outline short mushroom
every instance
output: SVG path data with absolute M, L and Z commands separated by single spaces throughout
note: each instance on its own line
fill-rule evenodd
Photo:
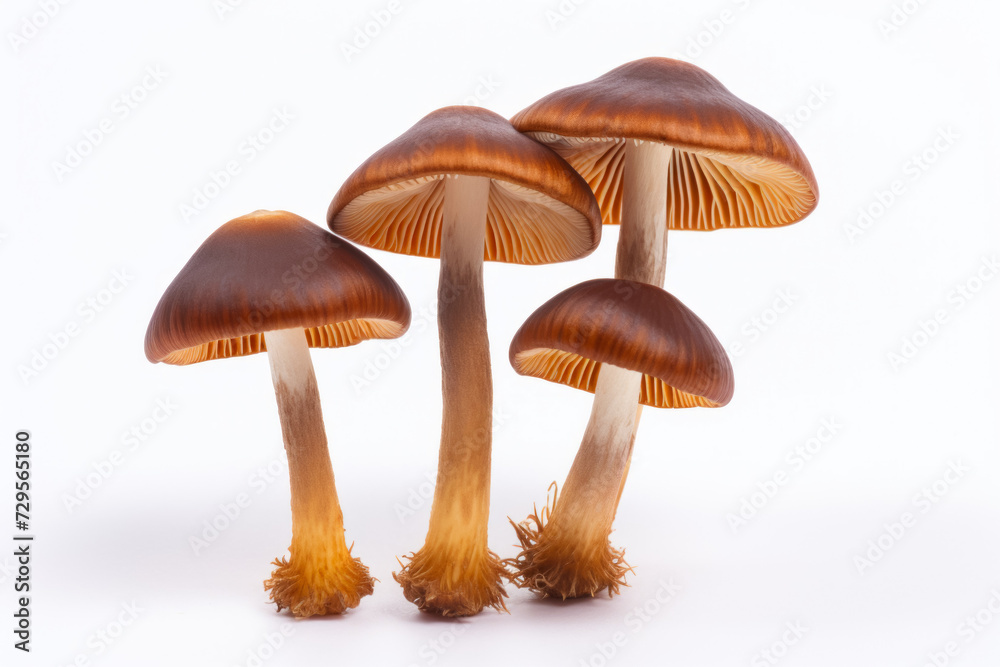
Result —
M 728 228 L 785 226 L 806 217 L 818 204 L 818 188 L 812 169 L 799 145 L 779 122 L 735 96 L 715 78 L 695 65 L 667 58 L 653 57 L 626 63 L 589 82 L 552 92 L 515 115 L 511 122 L 519 130 L 554 149 L 586 179 L 601 206 L 603 223 L 620 226 L 614 277 L 663 286 L 666 266 L 667 230 L 709 231 Z M 638 428 L 641 406 L 634 419 L 633 432 Z
M 559 293 L 532 313 L 514 336 L 510 348 L 510 362 L 518 373 L 554 381 L 596 394 L 584 437 L 561 492 L 543 511 L 514 526 L 522 547 L 521 554 L 509 561 L 516 573 L 514 584 L 559 599 L 594 595 L 606 589 L 610 596 L 618 591 L 628 567 L 621 551 L 611 546 L 609 538 L 634 441 L 636 403 L 660 408 L 719 407 L 729 402 L 734 387 L 732 367 L 722 346 L 704 322 L 673 296 L 660 288 L 637 281 L 600 279 L 584 282 Z
M 371 259 L 341 239 L 302 218 L 283 211 L 257 211 L 224 224 L 203 243 L 165 291 L 152 316 L 145 339 L 145 354 L 150 361 L 181 365 L 267 352 L 289 466 L 293 531 L 289 558 L 274 560 L 275 570 L 265 586 L 279 611 L 287 607 L 294 616 L 338 614 L 358 605 L 361 597 L 372 593 L 373 581 L 366 566 L 352 556 L 344 536 L 343 518 L 335 487 L 317 384 L 308 348 L 349 346 L 370 338 L 396 338 L 408 329 L 411 309 L 403 293 L 393 279 Z
M 483 289 L 483 260 L 537 264 L 575 259 L 591 253 L 600 239 L 600 211 L 586 182 L 551 150 L 517 132 L 505 118 L 478 107 L 450 107 L 434 111 L 373 155 L 350 176 L 332 200 L 327 221 L 335 232 L 365 246 L 411 255 L 440 258 L 438 319 L 442 370 L 443 411 L 437 480 L 426 543 L 394 577 L 403 587 L 405 597 L 421 609 L 449 616 L 472 615 L 487 606 L 504 609 L 503 565 L 487 545 L 492 431 L 492 382 Z

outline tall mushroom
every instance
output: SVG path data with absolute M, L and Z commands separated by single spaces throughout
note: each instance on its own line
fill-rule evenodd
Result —
M 152 316 L 145 339 L 145 354 L 150 361 L 181 365 L 267 352 L 289 466 L 293 534 L 288 558 L 275 559 L 276 568 L 265 586 L 279 611 L 286 607 L 296 616 L 338 614 L 358 605 L 361 597 L 372 593 L 373 583 L 366 566 L 352 556 L 344 536 L 343 518 L 335 487 L 317 384 L 308 348 L 349 346 L 370 338 L 395 338 L 405 332 L 410 322 L 410 305 L 394 280 L 371 259 L 341 239 L 302 218 L 283 211 L 257 211 L 224 224 L 203 243 L 165 291 Z
M 636 404 L 665 408 L 726 405 L 733 394 L 733 371 L 725 351 L 710 329 L 676 298 L 660 288 L 636 281 L 601 279 L 584 282 L 559 293 L 532 313 L 514 336 L 510 348 L 510 362 L 518 373 L 550 380 L 596 394 L 584 438 L 559 496 L 540 514 L 536 513 L 521 524 L 514 524 L 523 550 L 511 563 L 516 571 L 515 584 L 560 599 L 617 591 L 628 568 L 621 551 L 610 546 L 609 539 L 622 484 L 632 452 Z
M 442 370 L 443 410 L 437 479 L 426 542 L 393 577 L 403 586 L 405 597 L 421 609 L 449 616 L 472 615 L 486 607 L 504 608 L 503 565 L 487 545 L 492 429 L 492 384 L 483 288 L 483 260 L 535 264 L 569 260 L 588 255 L 600 241 L 600 212 L 587 183 L 551 150 L 517 132 L 504 117 L 478 107 L 450 107 L 434 111 L 373 155 L 350 176 L 332 200 L 327 219 L 334 232 L 367 246 L 400 253 L 440 259 L 438 319 Z
M 801 220 L 818 205 L 818 188 L 811 168 L 801 148 L 779 122 L 736 97 L 710 74 L 692 64 L 655 56 L 627 63 L 592 81 L 553 92 L 516 114 L 511 122 L 519 130 L 554 149 L 586 179 L 600 204 L 604 224 L 620 225 L 614 277 L 663 287 L 666 264 L 667 230 L 709 231 L 728 228 L 785 226 Z M 630 380 L 622 379 L 631 389 L 639 384 L 638 375 L 632 374 Z M 642 405 L 634 416 L 633 433 L 637 430 Z

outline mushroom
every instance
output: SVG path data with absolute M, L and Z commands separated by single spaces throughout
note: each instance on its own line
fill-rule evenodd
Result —
M 310 348 L 349 346 L 370 338 L 395 338 L 409 327 L 410 309 L 404 294 L 392 278 L 371 259 L 341 239 L 298 216 L 282 211 L 258 211 L 225 223 L 203 243 L 165 291 L 152 316 L 145 338 L 145 354 L 150 361 L 181 365 L 267 352 L 289 466 L 292 518 L 290 557 L 274 560 L 275 570 L 264 586 L 280 612 L 284 607 L 297 617 L 341 613 L 358 605 L 361 597 L 372 594 L 373 582 L 368 570 L 346 545 L 342 513 L 337 497 Z
M 449 107 L 432 112 L 372 156 L 351 175 L 331 201 L 327 223 L 336 233 L 366 246 L 404 254 L 440 258 L 438 318 L 442 372 L 443 410 L 437 479 L 426 542 L 394 576 L 407 598 L 421 609 L 449 616 L 473 615 L 487 606 L 504 610 L 503 565 L 487 545 L 492 431 L 492 382 L 483 289 L 483 260 L 538 264 L 576 259 L 592 252 L 600 238 L 600 211 L 586 182 L 551 150 L 517 132 L 504 117 L 478 107 Z
M 779 122 L 739 99 L 706 71 L 683 61 L 653 57 L 627 63 L 590 82 L 553 92 L 516 114 L 511 122 L 517 129 L 554 149 L 586 179 L 600 204 L 604 224 L 620 225 L 614 277 L 663 287 L 668 229 L 706 231 L 728 228 L 785 226 L 801 220 L 818 205 L 818 188 L 811 168 L 801 148 Z M 641 416 L 641 405 L 634 415 L 633 436 Z
M 733 370 L 723 347 L 704 322 L 677 299 L 659 287 L 636 281 L 601 279 L 584 282 L 559 293 L 532 313 L 517 332 L 510 346 L 510 363 L 519 374 L 543 378 L 596 394 L 584 437 L 561 492 L 543 511 L 514 526 L 522 547 L 521 554 L 509 561 L 516 571 L 514 584 L 560 599 L 592 595 L 606 589 L 612 596 L 624 582 L 624 573 L 629 570 L 621 551 L 610 545 L 609 537 L 632 450 L 637 403 L 660 408 L 719 407 L 728 403 L 733 393 Z

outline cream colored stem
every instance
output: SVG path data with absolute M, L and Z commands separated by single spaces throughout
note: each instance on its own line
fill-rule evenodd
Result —
M 637 413 L 636 407 L 639 397 L 641 374 L 604 363 L 600 369 L 591 416 L 581 445 L 552 514 L 551 528 L 586 539 L 606 541 L 617 507 L 619 493 L 629 462 Z
M 492 381 L 483 286 L 483 264 L 490 179 L 484 177 L 452 176 L 445 180 L 438 303 L 438 317 L 442 371 L 443 409 L 438 473 L 426 545 L 461 559 L 476 549 L 486 550 L 489 507 L 492 430 Z
M 647 283 L 659 287 L 664 285 L 667 247 L 667 204 L 670 162 L 673 152 L 671 147 L 657 142 L 626 140 L 624 164 L 622 215 L 616 260 L 615 277 Z M 641 404 L 635 415 L 626 466 L 620 481 L 615 507 L 620 499 L 630 463 L 635 436 L 641 416 Z
M 618 494 L 615 505 L 616 512 L 621 499 L 621 496 L 629 473 L 631 461 L 634 450 L 634 446 L 638 428 L 642 413 L 643 404 L 638 404 L 636 411 L 635 418 L 631 437 L 629 442 L 626 467 L 621 479 L 619 487 Z
M 289 466 L 293 528 L 293 549 L 300 532 L 313 534 L 319 532 L 343 543 L 343 517 L 337 497 L 316 379 L 304 328 L 265 332 L 265 339 Z
M 615 277 L 646 283 L 662 288 L 665 272 L 667 233 L 667 199 L 669 167 L 673 149 L 669 146 L 656 142 L 632 140 L 626 140 L 624 160 L 622 214 L 616 261 Z

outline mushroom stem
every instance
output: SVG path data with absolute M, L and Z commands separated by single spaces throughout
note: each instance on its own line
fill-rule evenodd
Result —
M 630 569 L 623 559 L 623 552 L 612 547 L 609 538 L 623 481 L 630 461 L 642 374 L 603 363 L 600 369 L 591 416 L 580 447 L 560 495 L 547 513 L 535 514 L 527 521 L 515 526 L 523 551 L 511 564 L 518 570 L 514 583 L 545 595 L 562 599 L 594 595 L 606 589 L 612 596 L 624 582 L 624 573 Z
M 634 446 L 638 428 L 642 413 L 643 404 L 639 404 L 637 407 L 631 436 L 628 447 L 627 459 L 626 466 L 621 478 L 618 494 L 615 504 L 616 510 L 620 502 L 622 493 L 629 473 L 632 455 L 634 450 Z
M 338 501 L 328 449 L 317 384 L 304 328 L 266 332 L 265 339 L 289 467 L 292 519 L 292 539 L 289 558 L 275 559 L 276 569 L 264 586 L 279 609 L 289 608 L 293 615 L 301 617 L 328 614 L 338 614 L 358 605 L 361 597 L 373 593 L 373 580 L 360 560 L 352 557 L 345 541 L 342 512 Z
M 444 191 L 438 307 L 443 399 L 442 429 L 437 478 L 428 532 L 423 548 L 409 557 L 409 561 L 394 577 L 403 587 L 406 598 L 422 609 L 451 617 L 476 614 L 486 606 L 505 610 L 501 577 L 504 572 L 500 559 L 488 548 L 487 533 L 489 509 L 492 430 L 492 380 L 483 286 L 483 263 L 490 178 L 451 175 L 444 180 Z
M 597 384 L 591 415 L 579 450 L 563 487 L 558 511 L 552 514 L 554 524 L 557 514 L 562 514 L 558 524 L 580 535 L 591 533 L 602 540 L 606 540 L 610 530 L 618 500 L 620 483 L 624 477 L 629 463 L 639 390 L 642 374 L 607 364 L 602 364 Z
M 665 273 L 667 234 L 667 198 L 670 162 L 673 150 L 670 146 L 657 142 L 638 140 L 626 140 L 623 170 L 623 184 L 622 217 L 616 259 L 615 278 L 626 279 L 662 287 Z
M 665 277 L 667 238 L 667 211 L 670 161 L 673 155 L 672 147 L 658 142 L 638 140 L 626 140 L 624 163 L 622 217 L 616 258 L 615 277 L 647 283 L 659 287 L 663 286 Z M 642 406 L 638 405 L 626 469 L 621 479 L 618 494 L 619 501 L 625 484 L 636 432 L 641 418 Z

